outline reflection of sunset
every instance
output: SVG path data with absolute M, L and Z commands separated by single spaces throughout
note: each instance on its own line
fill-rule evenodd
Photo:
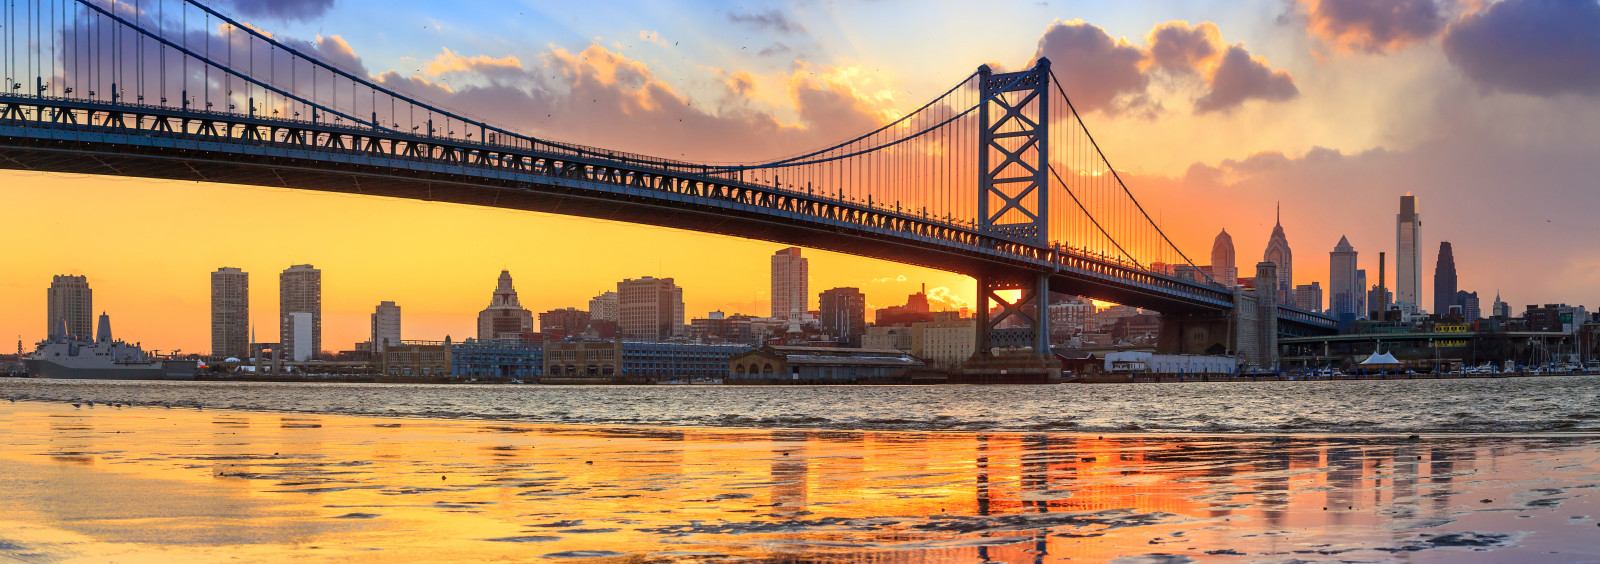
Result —
M 132 408 L 85 410 L 23 402 L 6 416 L 13 423 L 0 465 L 29 483 L 0 493 L 25 502 L 0 511 L 0 527 L 34 543 L 77 542 L 86 556 L 215 558 L 230 553 L 269 559 L 274 550 L 314 548 L 329 559 L 446 558 L 471 552 L 475 558 L 514 557 L 591 550 L 640 555 L 677 550 L 748 556 L 786 555 L 855 560 L 867 552 L 892 561 L 933 558 L 1094 559 L 1154 552 L 1188 554 L 1224 547 L 1267 553 L 1332 542 L 1353 548 L 1391 546 L 1416 534 L 1370 535 L 1384 526 L 1426 528 L 1441 515 L 1456 515 L 1486 496 L 1509 500 L 1512 495 L 1484 491 L 1515 486 L 1539 441 L 1441 439 L 1419 444 L 1383 439 L 1281 439 L 877 432 L 574 428 L 495 423 Z M 163 545 L 173 538 L 208 539 L 198 544 Z M 1582 465 L 1541 472 L 1594 472 Z M 1293 529 L 1293 537 L 1259 533 Z

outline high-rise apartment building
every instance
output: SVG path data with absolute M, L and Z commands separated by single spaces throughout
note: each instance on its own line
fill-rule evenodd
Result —
M 625 338 L 652 340 L 662 340 L 685 335 L 682 289 L 677 287 L 673 278 L 643 277 L 639 279 L 627 279 L 618 283 L 619 310 L 618 333 Z
M 370 342 L 374 353 L 382 353 L 391 345 L 399 345 L 401 341 L 401 308 L 392 301 L 381 301 L 371 316 L 371 325 Z
M 291 266 L 280 274 L 280 342 L 294 359 L 316 359 L 321 350 L 321 271 L 308 264 Z M 305 313 L 310 315 L 302 321 L 290 318 L 293 313 Z M 306 335 L 310 336 L 310 342 L 303 341 Z
M 1270 262 L 1276 265 L 1277 289 L 1276 295 L 1279 303 L 1293 305 L 1293 280 L 1292 255 L 1283 229 L 1281 225 L 1281 207 L 1279 216 L 1264 254 L 1263 262 Z M 1258 280 L 1258 288 L 1265 282 Z
M 1406 312 L 1415 313 L 1420 303 L 1420 229 L 1420 216 L 1416 211 L 1415 197 L 1409 191 L 1401 200 L 1400 212 L 1397 216 L 1397 255 L 1394 300 Z
M 808 260 L 801 257 L 801 248 L 791 247 L 776 252 L 771 258 L 771 317 L 788 320 L 805 315 L 809 310 L 808 271 Z
M 92 291 L 89 287 L 86 276 L 55 275 L 47 292 L 47 335 L 53 337 L 79 337 L 86 340 L 92 339 L 93 319 Z M 55 335 L 64 320 L 67 335 Z
M 589 300 L 589 311 L 592 319 L 597 320 L 613 322 L 614 323 L 618 321 L 619 311 L 619 301 L 618 294 L 614 291 L 606 291 Z
M 481 311 L 478 320 L 478 341 L 483 342 L 501 339 L 521 339 L 532 333 L 534 321 L 533 313 L 521 306 L 509 271 L 503 269 L 499 276 L 489 307 Z
M 1226 287 L 1231 288 L 1237 284 L 1237 273 L 1235 252 L 1231 236 L 1223 229 L 1215 239 L 1211 255 L 1210 274 L 1212 279 Z
M 1442 315 L 1448 314 L 1452 305 L 1464 305 L 1457 301 L 1458 283 L 1451 242 L 1441 242 L 1436 264 L 1434 283 L 1434 307 L 1432 313 Z
M 848 287 L 828 289 L 819 295 L 819 314 L 822 325 L 822 331 L 834 337 L 841 345 L 859 347 L 865 331 L 865 314 L 866 306 L 864 294 L 858 288 Z
M 211 273 L 211 313 L 212 357 L 219 360 L 230 358 L 246 359 L 250 354 L 248 273 L 234 267 L 223 267 Z

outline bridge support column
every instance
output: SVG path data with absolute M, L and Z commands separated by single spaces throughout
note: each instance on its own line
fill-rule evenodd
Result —
M 1237 348 L 1236 333 L 1234 329 L 1235 317 L 1233 312 L 1218 314 L 1162 314 L 1161 326 L 1156 349 L 1158 354 L 1227 355 L 1234 354 Z

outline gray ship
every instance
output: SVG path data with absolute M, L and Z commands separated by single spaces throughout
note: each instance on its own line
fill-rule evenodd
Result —
M 56 329 L 48 339 L 39 343 L 36 351 L 23 359 L 28 373 L 32 377 L 75 379 L 153 380 L 194 380 L 197 362 L 155 358 L 144 352 L 140 346 L 112 339 L 109 316 L 103 313 L 99 318 L 96 339 L 90 340 L 85 336 L 67 335 L 65 320 L 59 321 Z

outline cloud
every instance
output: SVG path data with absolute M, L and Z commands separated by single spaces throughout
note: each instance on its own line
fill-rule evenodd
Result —
M 320 17 L 333 6 L 335 0 L 223 0 L 219 2 L 243 16 L 257 18 L 268 18 L 286 21 L 308 21 Z
M 1342 50 L 1378 53 L 1395 50 L 1430 39 L 1444 28 L 1445 18 L 1435 0 L 1299 0 L 1308 10 L 1308 30 Z
M 1592 0 L 1506 0 L 1465 16 L 1449 26 L 1442 41 L 1448 60 L 1474 82 L 1491 90 L 1546 96 L 1564 93 L 1600 94 L 1600 4 Z
M 791 48 L 787 45 L 781 42 L 775 42 L 774 44 L 761 50 L 758 55 L 764 57 L 787 53 L 791 52 Z
M 1139 67 L 1145 55 L 1141 49 L 1123 40 L 1113 40 L 1102 28 L 1077 20 L 1067 22 L 1055 21 L 1040 37 L 1034 58 L 1049 57 L 1054 72 L 1076 107 L 1082 111 L 1117 110 L 1116 102 L 1119 97 L 1141 94 L 1146 90 L 1149 80 Z
M 1237 44 L 1228 48 L 1211 80 L 1211 91 L 1195 101 L 1195 113 L 1227 112 L 1252 99 L 1271 101 L 1281 101 L 1293 98 L 1299 93 L 1288 72 L 1281 70 L 1272 70 L 1264 58 L 1251 56 L 1245 48 Z
M 1174 21 L 1157 25 L 1145 38 L 1149 47 L 1149 66 L 1178 74 L 1191 74 L 1213 65 L 1225 48 L 1220 31 L 1214 23 L 1206 22 L 1193 26 L 1183 21 Z
M 1125 113 L 1153 117 L 1159 113 L 1162 105 L 1149 90 L 1152 76 L 1161 75 L 1198 80 L 1199 93 L 1194 100 L 1196 114 L 1230 110 L 1250 100 L 1282 101 L 1294 98 L 1299 93 L 1287 71 L 1271 69 L 1266 59 L 1251 55 L 1242 44 L 1226 45 L 1216 24 L 1207 21 L 1192 25 L 1182 20 L 1158 24 L 1145 37 L 1147 49 L 1119 40 L 1114 40 L 1099 27 L 1075 20 L 1071 22 L 1054 22 L 1040 39 L 1035 57 L 1049 57 L 1058 78 L 1077 108 L 1085 112 Z
M 927 290 L 927 296 L 931 309 L 947 311 L 955 311 L 964 308 L 971 307 L 971 303 L 957 295 L 950 289 L 944 286 L 939 286 Z
M 891 277 L 875 278 L 870 281 L 873 283 L 896 282 L 904 282 L 908 279 L 905 275 L 897 275 L 899 276 Z
M 798 23 L 793 21 L 781 11 L 775 9 L 759 13 L 729 12 L 728 17 L 729 21 L 736 24 L 750 25 L 762 30 L 788 34 L 804 33 L 806 29 Z

